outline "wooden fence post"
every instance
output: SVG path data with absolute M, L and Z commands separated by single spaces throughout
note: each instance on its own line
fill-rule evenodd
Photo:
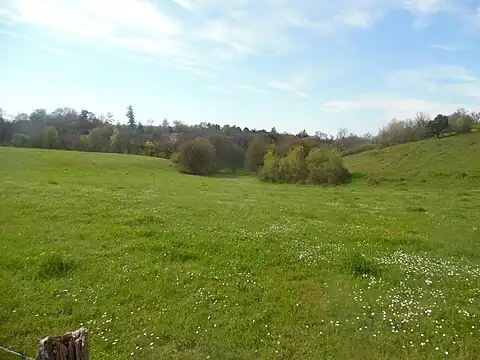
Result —
M 64 336 L 48 337 L 40 340 L 36 360 L 90 360 L 90 354 L 88 340 L 88 330 L 83 327 L 75 331 L 62 335 Z

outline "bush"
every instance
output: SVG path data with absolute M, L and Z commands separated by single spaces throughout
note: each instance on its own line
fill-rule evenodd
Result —
M 22 133 L 13 133 L 12 138 L 10 144 L 15 147 L 28 147 L 29 145 L 29 137 L 26 135 Z
M 302 180 L 304 181 L 308 178 L 307 166 L 305 160 L 306 155 L 304 147 L 301 145 L 299 145 L 289 151 L 285 157 L 280 160 L 279 165 L 279 171 L 283 180 L 288 183 L 296 183 Z
M 349 176 L 348 170 L 344 167 L 341 155 L 335 150 L 329 150 L 315 149 L 307 156 L 306 163 L 308 175 L 308 182 L 312 184 L 328 184 L 333 185 L 345 182 Z
M 349 172 L 343 167 L 343 160 L 340 154 L 331 148 L 327 149 L 321 149 L 317 148 L 311 151 L 308 156 L 302 144 L 290 150 L 285 157 L 281 157 L 277 154 L 275 146 L 272 145 L 265 156 L 263 161 L 264 165 L 259 174 L 259 178 L 265 181 L 282 183 L 311 184 L 338 184 L 344 182 L 349 176 Z
M 156 156 L 157 152 L 157 148 L 156 144 L 152 141 L 150 140 L 146 140 L 148 141 L 142 142 L 138 145 L 138 153 L 141 155 L 153 157 Z
M 464 115 L 460 116 L 454 116 L 449 118 L 449 123 L 450 127 L 454 132 L 459 133 L 470 132 L 472 129 L 473 123 L 473 119 L 468 115 Z
M 264 165 L 259 173 L 259 177 L 264 181 L 275 182 L 281 182 L 282 178 L 280 174 L 280 162 L 281 158 L 278 156 L 275 145 L 271 145 L 268 150 L 264 157 L 264 162 L 263 160 Z
M 216 157 L 215 148 L 208 139 L 202 138 L 199 138 L 185 143 L 179 148 L 178 163 L 182 168 L 182 172 L 197 175 L 209 175 L 215 173 L 216 169 Z
M 178 152 L 174 152 L 170 154 L 170 161 L 175 164 L 179 164 L 179 154 Z

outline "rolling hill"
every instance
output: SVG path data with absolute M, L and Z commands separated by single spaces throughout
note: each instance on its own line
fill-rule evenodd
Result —
M 466 134 L 403 144 L 391 147 L 369 151 L 345 157 L 345 165 L 353 173 L 355 178 L 364 178 L 370 184 L 406 182 L 413 183 L 446 184 L 450 181 L 459 181 L 471 183 L 480 183 L 480 131 Z
M 473 134 L 411 144 L 346 157 L 347 164 L 359 179 L 343 186 L 321 187 L 263 183 L 251 176 L 200 177 L 177 173 L 165 159 L 114 154 L 11 148 L 0 148 L 0 344 L 33 356 L 40 337 L 65 333 L 84 325 L 89 329 L 92 358 L 121 360 L 142 359 L 214 359 L 237 360 L 262 359 L 401 359 L 441 359 L 477 360 L 479 351 L 480 286 L 479 199 L 477 188 L 479 135 Z M 380 184 L 400 183 L 404 186 L 369 186 L 376 181 Z M 7 354 L 1 353 L 0 359 L 14 359 Z

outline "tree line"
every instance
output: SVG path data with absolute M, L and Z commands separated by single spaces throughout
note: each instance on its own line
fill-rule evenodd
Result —
M 480 113 L 459 109 L 451 115 L 438 114 L 433 120 L 427 114 L 419 113 L 412 119 L 393 120 L 379 130 L 377 135 L 368 134 L 360 135 L 350 133 L 345 129 L 341 129 L 336 136 L 326 134 L 320 131 L 310 134 L 303 130 L 297 134 L 280 133 L 274 128 L 268 131 L 236 126 L 214 124 L 203 122 L 193 125 L 188 125 L 180 121 L 169 122 L 166 118 L 159 126 L 152 121 L 143 122 L 137 121 L 133 107 L 129 105 L 126 110 L 125 117 L 126 123 L 122 123 L 111 114 L 97 115 L 85 109 L 79 111 L 66 107 L 49 112 L 44 109 L 38 109 L 29 114 L 21 113 L 14 116 L 8 116 L 0 108 L 0 145 L 7 146 L 132 154 L 168 158 L 179 164 L 183 164 L 184 172 L 208 174 L 223 169 L 234 171 L 242 168 L 260 173 L 264 166 L 264 162 L 283 164 L 276 169 L 283 174 L 273 177 L 271 170 L 261 172 L 263 180 L 292 182 L 292 179 L 314 182 L 315 175 L 308 175 L 307 159 L 312 149 L 334 149 L 335 154 L 312 155 L 310 169 L 314 167 L 314 158 L 318 159 L 325 156 L 333 163 L 337 162 L 338 154 L 347 155 L 378 147 L 382 147 L 439 136 L 452 132 L 458 133 L 471 131 L 474 124 L 480 122 Z M 295 157 L 301 159 L 299 164 L 300 173 L 294 175 L 286 164 Z M 187 158 L 195 162 L 189 169 Z

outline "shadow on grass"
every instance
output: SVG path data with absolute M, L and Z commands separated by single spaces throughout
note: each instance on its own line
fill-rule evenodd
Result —
M 350 183 L 354 181 L 363 179 L 367 178 L 367 175 L 363 173 L 359 172 L 353 172 L 351 173 L 350 173 L 346 181 L 348 183 Z
M 254 177 L 255 174 L 251 173 L 252 172 L 242 171 L 231 172 L 229 171 L 221 171 L 213 175 L 213 177 L 218 178 L 239 178 Z

